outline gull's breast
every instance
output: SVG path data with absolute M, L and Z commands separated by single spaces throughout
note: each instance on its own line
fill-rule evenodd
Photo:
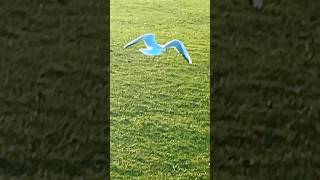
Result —
M 164 51 L 165 50 L 161 47 L 148 47 L 150 48 L 146 48 L 138 49 L 144 54 L 150 56 L 161 55 Z

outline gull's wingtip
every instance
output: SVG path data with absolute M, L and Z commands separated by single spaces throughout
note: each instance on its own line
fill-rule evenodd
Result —
M 123 47 L 124 49 L 128 48 L 134 44 L 129 43 L 127 44 Z

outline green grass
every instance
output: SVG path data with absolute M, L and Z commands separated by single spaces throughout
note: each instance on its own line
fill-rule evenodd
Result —
M 122 0 L 111 0 L 111 7 L 111 92 L 111 179 L 208 179 L 209 175 L 209 73 L 210 38 L 209 1 L 205 0 L 198 1 L 180 0 L 164 0 L 160 1 L 154 0 L 145 1 L 139 0 L 128 1 Z M 172 39 L 179 39 L 184 42 L 193 61 L 192 66 L 185 62 L 181 56 L 176 56 L 176 51 L 172 49 L 162 56 L 157 57 L 155 61 L 139 52 L 139 48 L 144 47 L 143 43 L 131 49 L 122 49 L 126 43 L 140 35 L 151 32 L 155 33 L 159 43 L 164 43 Z

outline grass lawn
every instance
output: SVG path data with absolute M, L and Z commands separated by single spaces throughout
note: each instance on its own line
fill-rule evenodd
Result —
M 208 179 L 209 175 L 209 70 L 210 38 L 209 0 L 192 1 L 186 0 L 151 0 L 147 1 L 137 0 L 128 1 L 122 0 L 111 0 L 111 25 L 110 29 L 111 33 L 111 105 L 111 179 Z M 151 32 L 155 33 L 158 42 L 163 44 L 173 39 L 178 39 L 184 42 L 193 61 L 192 66 L 185 62 L 181 56 L 176 56 L 176 52 L 173 48 L 163 55 L 158 57 L 153 61 L 151 57 L 144 56 L 138 49 L 144 47 L 143 43 L 131 49 L 122 49 L 126 43 L 143 34 Z

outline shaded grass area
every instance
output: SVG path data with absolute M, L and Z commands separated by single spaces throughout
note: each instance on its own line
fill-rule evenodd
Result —
M 134 0 L 130 1 L 111 1 L 111 100 L 111 179 L 208 179 L 209 175 L 209 54 L 209 1 L 194 2 L 185 0 L 171 1 L 172 0 L 158 1 L 153 0 L 147 1 Z M 173 49 L 153 60 L 139 52 L 139 48 L 144 47 L 143 43 L 131 49 L 123 49 L 124 45 L 133 39 L 145 33 L 156 33 L 157 41 L 163 44 L 173 39 L 178 39 L 184 42 L 194 63 L 190 65 L 184 61 L 181 56 L 176 56 L 176 51 Z
M 319 96 L 320 88 L 320 64 L 318 51 L 320 47 L 319 11 L 320 3 L 315 1 L 267 1 L 261 11 L 255 11 L 246 1 L 242 2 L 230 0 L 224 1 L 215 1 L 213 5 L 214 49 L 213 79 L 214 83 L 213 104 L 214 132 L 214 144 L 213 154 L 214 158 L 213 171 L 215 179 L 318 179 L 320 175 L 319 152 L 320 148 L 319 141 L 320 124 L 319 120 L 320 106 Z
M 2 19 L 0 23 L 0 140 L 0 177 L 7 180 L 11 177 L 22 179 L 69 179 L 94 178 L 103 179 L 105 175 L 105 138 L 104 125 L 105 116 L 106 80 L 105 50 L 103 46 L 105 34 L 104 17 L 106 9 L 103 1 L 17 1 L 13 2 L 5 0 L 0 2 L 0 15 Z

